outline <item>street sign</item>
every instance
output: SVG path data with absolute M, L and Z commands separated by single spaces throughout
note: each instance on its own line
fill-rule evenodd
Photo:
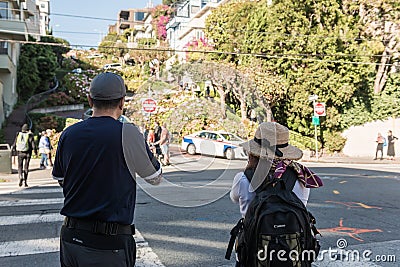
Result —
M 316 104 L 315 102 L 314 109 L 314 116 L 326 116 L 326 114 L 325 103 L 317 102 Z
M 150 98 L 145 98 L 147 99 L 142 100 L 142 108 L 144 112 L 150 113 L 154 113 L 156 111 L 157 105 L 156 101 L 154 99 Z
M 319 116 L 313 116 L 312 119 L 312 124 L 315 125 L 320 125 L 320 121 Z

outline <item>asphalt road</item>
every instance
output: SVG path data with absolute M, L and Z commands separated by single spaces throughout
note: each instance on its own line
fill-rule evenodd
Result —
M 224 257 L 230 230 L 240 217 L 238 206 L 232 203 L 228 194 L 234 174 L 245 167 L 246 162 L 239 160 L 230 161 L 208 157 L 180 155 L 174 155 L 172 159 L 173 165 L 164 168 L 165 180 L 159 187 L 152 187 L 141 182 L 137 197 L 136 226 L 145 240 L 140 241 L 142 259 L 138 266 L 166 266 L 211 266 L 233 266 L 233 260 L 227 261 Z M 357 165 L 304 163 L 323 178 L 325 186 L 311 191 L 308 207 L 317 219 L 317 226 L 322 232 L 321 242 L 323 250 L 335 249 L 339 239 L 344 239 L 347 244 L 342 251 L 357 250 L 362 251 L 371 250 L 370 258 L 376 260 L 375 256 L 383 256 L 393 261 L 393 255 L 400 261 L 399 209 L 400 165 L 389 164 L 371 165 Z M 12 179 L 10 183 L 0 183 L 0 266 L 38 266 L 49 267 L 58 266 L 58 238 L 62 217 L 57 215 L 62 203 L 62 192 L 51 179 L 49 170 L 37 170 L 32 172 L 31 188 L 19 190 Z M 340 260 L 332 261 L 325 257 L 314 265 L 319 266 L 398 266 L 398 263 L 366 262 L 357 263 L 345 257 Z M 340 246 L 345 242 L 341 240 Z

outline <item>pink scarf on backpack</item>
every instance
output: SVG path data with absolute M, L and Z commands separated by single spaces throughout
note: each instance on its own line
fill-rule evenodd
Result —
M 297 162 L 291 160 L 287 160 L 275 159 L 273 162 L 273 167 L 275 167 L 275 171 L 273 177 L 276 178 L 281 178 L 281 177 L 286 170 L 287 167 L 292 167 L 295 172 L 297 173 L 298 177 L 298 178 L 303 184 L 306 188 L 318 188 L 324 185 L 323 184 L 323 183 L 320 177 L 319 177 L 313 172 L 309 169 L 303 165 Z

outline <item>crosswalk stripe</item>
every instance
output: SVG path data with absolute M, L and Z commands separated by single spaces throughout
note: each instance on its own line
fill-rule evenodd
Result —
M 51 198 L 47 199 L 19 199 L 12 201 L 0 201 L 0 207 L 19 206 L 38 205 L 43 205 L 58 204 L 62 204 L 64 200 L 64 198 Z
M 0 258 L 31 255 L 51 253 L 55 253 L 59 252 L 59 237 L 54 238 L 35 239 L 27 240 L 0 242 Z M 27 188 L 20 187 L 14 182 L 8 182 L 0 184 L 0 195 L 13 195 L 36 194 L 62 193 L 62 188 L 58 186 L 57 182 L 50 179 L 36 179 L 27 183 L 31 186 Z M 24 215 L 0 216 L 0 226 L 7 226 L 43 223 L 60 223 L 64 220 L 64 216 L 58 213 L 48 213 L 46 214 L 34 214 Z M 137 229 L 134 237 L 137 244 L 137 259 L 135 267 L 164 267 L 158 257 L 149 246 L 147 241 L 143 237 Z M 65 198 L 48 198 L 30 199 L 26 199 L 6 200 L 0 201 L 0 207 L 28 206 L 33 205 L 41 205 L 62 204 Z
M 4 242 L 0 242 L 0 258 L 4 257 L 19 256 L 38 254 L 59 252 L 59 237 L 55 238 L 37 239 L 16 241 Z M 136 230 L 135 239 L 138 244 L 137 249 L 137 258 L 136 267 L 164 267 L 156 254 L 152 250 L 144 240 L 142 236 L 139 231 Z
M 48 214 L 35 214 L 27 215 L 5 216 L 1 216 L 0 219 L 0 226 L 18 225 L 23 224 L 43 223 L 54 222 L 59 222 L 64 220 L 64 216 L 58 213 L 50 213 Z
M 10 192 L 10 194 L 35 194 L 52 193 L 58 193 L 62 192 L 62 189 L 60 188 L 49 188 L 45 189 L 41 188 L 27 188 L 29 189 L 17 190 L 19 191 Z
M 21 241 L 0 242 L 0 257 L 20 256 L 44 253 L 59 252 L 59 238 L 49 238 L 47 239 L 21 240 Z

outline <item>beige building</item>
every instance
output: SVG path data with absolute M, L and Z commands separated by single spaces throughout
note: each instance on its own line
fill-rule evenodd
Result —
M 37 38 L 44 34 L 41 30 L 41 19 L 40 6 L 38 6 L 35 0 L 0 0 L 0 98 L 0 125 L 4 122 L 5 118 L 10 115 L 17 100 L 18 96 L 16 88 L 17 82 L 17 69 L 20 50 L 21 42 L 28 40 L 28 36 L 31 35 Z M 38 1 L 39 3 L 46 2 L 47 6 L 49 1 Z M 47 14 L 47 23 L 48 21 L 48 12 Z
M 130 29 L 134 29 L 128 37 L 128 47 L 131 48 L 137 47 L 138 43 L 138 40 L 146 38 L 155 38 L 154 33 L 151 22 L 152 22 L 151 7 L 147 7 L 140 9 L 133 9 L 121 10 L 118 15 L 117 23 L 113 25 L 109 25 L 109 33 L 113 33 L 122 34 L 125 30 Z

